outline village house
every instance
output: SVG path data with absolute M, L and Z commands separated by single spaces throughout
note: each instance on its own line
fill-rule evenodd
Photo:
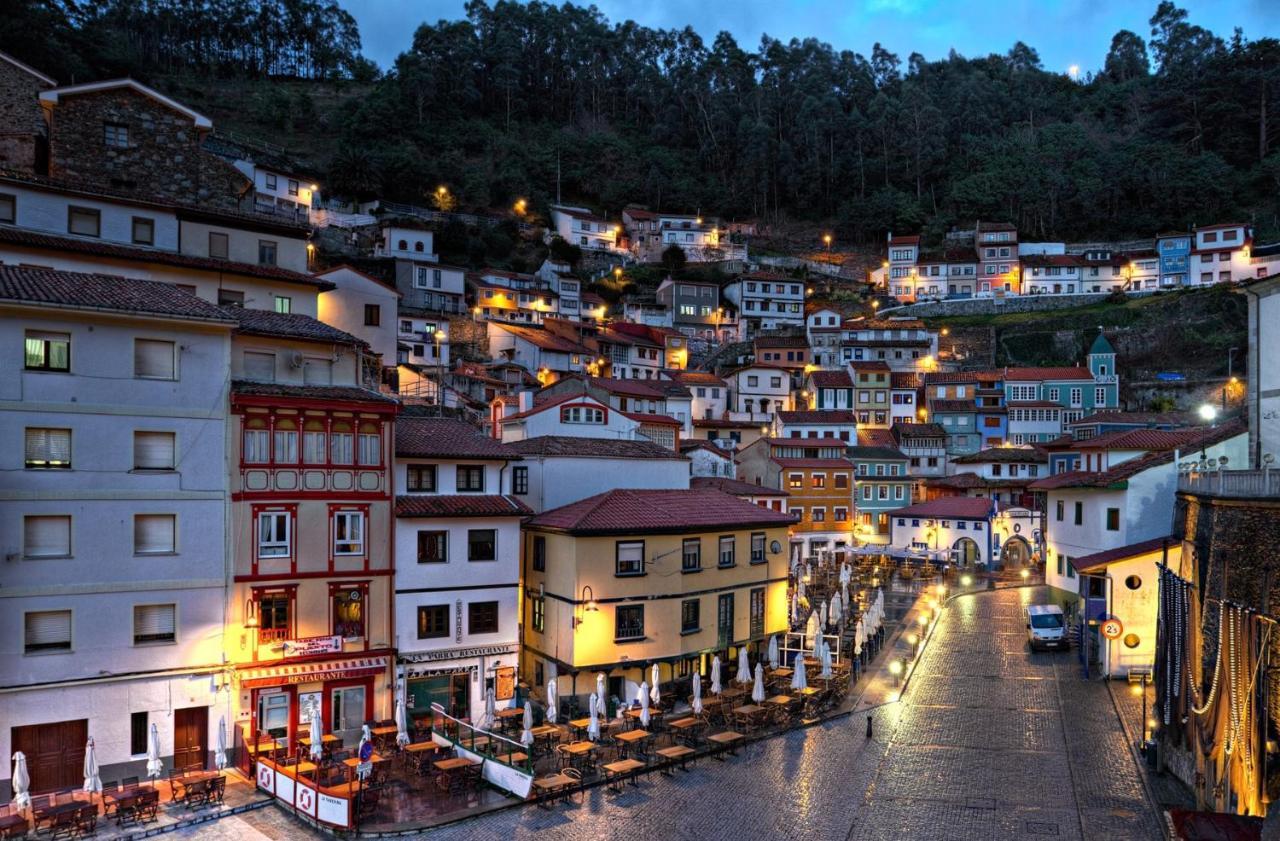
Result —
M 754 335 L 762 330 L 775 330 L 789 328 L 802 328 L 805 323 L 804 313 L 805 289 L 803 280 L 766 272 L 754 272 L 741 275 L 729 281 L 723 288 L 723 296 L 736 307 L 747 335 Z
M 590 251 L 621 252 L 621 227 L 616 223 L 593 213 L 587 208 L 565 205 L 552 205 L 550 209 L 552 231 L 564 241 Z
M 947 496 L 987 497 L 1007 507 L 1014 506 L 1034 509 L 1039 507 L 1028 489 L 1030 484 L 1048 475 L 1048 455 L 1041 450 L 1031 447 L 999 447 L 957 457 L 951 460 L 955 472 L 951 475 L 933 478 L 925 482 L 927 495 L 930 499 Z
M 792 557 L 810 557 L 824 551 L 843 549 L 853 545 L 854 517 L 852 476 L 855 466 L 845 455 L 848 443 L 838 438 L 763 438 L 742 450 L 738 458 L 739 477 L 742 481 L 789 492 L 787 510 L 797 516 L 790 535 Z
M 756 363 L 727 372 L 726 376 L 733 385 L 733 407 L 730 411 L 746 415 L 745 420 L 768 423 L 776 412 L 792 408 L 791 379 L 790 371 L 784 367 Z
M 562 435 L 541 435 L 510 442 L 507 447 L 522 458 L 521 463 L 512 468 L 513 494 L 536 513 L 563 506 L 594 495 L 619 488 L 642 489 L 686 489 L 690 486 L 691 460 L 688 455 L 657 444 L 642 437 L 631 439 L 589 438 Z

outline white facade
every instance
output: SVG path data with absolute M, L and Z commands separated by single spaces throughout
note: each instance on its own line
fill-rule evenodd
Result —
M 552 226 L 558 236 L 568 242 L 586 250 L 609 251 L 617 251 L 621 228 L 618 224 L 596 215 L 586 208 L 563 205 L 552 205 L 551 210 Z
M 410 226 L 401 226 L 391 223 L 384 226 L 382 230 L 382 241 L 378 250 L 379 256 L 393 257 L 398 259 L 417 260 L 436 262 L 437 256 L 434 251 L 434 236 L 432 231 Z
M 790 372 L 784 369 L 761 366 L 750 366 L 732 373 L 732 379 L 734 392 L 733 411 L 749 415 L 748 420 L 771 420 L 775 412 L 792 409 L 790 378 Z
M 668 458 L 631 458 L 590 456 L 533 455 L 525 453 L 518 467 L 527 468 L 528 493 L 515 496 L 538 513 L 615 489 L 689 489 L 690 461 L 672 452 Z
M 300 219 L 308 219 L 310 209 L 321 207 L 321 197 L 318 184 L 305 177 L 259 165 L 250 160 L 238 159 L 233 162 L 234 166 L 254 182 L 255 209 L 261 212 L 274 212 L 289 215 L 296 213 Z
M 547 435 L 634 440 L 639 437 L 640 422 L 587 395 L 580 395 L 561 401 L 554 401 L 500 420 L 502 441 L 509 442 Z
M 404 347 L 399 352 L 399 362 L 434 368 L 441 367 L 446 371 L 451 370 L 450 341 L 449 336 L 451 324 L 448 320 L 403 313 L 397 319 L 396 333 L 398 343 Z M 442 337 L 437 338 L 436 333 L 443 333 Z
M 320 293 L 318 303 L 318 319 L 357 337 L 366 342 L 374 353 L 381 357 L 383 366 L 396 363 L 397 324 L 396 318 L 400 296 L 394 289 L 381 281 L 347 266 L 340 266 L 317 275 L 335 285 L 335 289 Z
M 769 330 L 787 327 L 802 327 L 805 323 L 804 312 L 805 286 L 803 281 L 780 276 L 762 275 L 744 275 L 727 284 L 724 288 L 724 296 L 738 308 L 740 320 L 748 326 L 748 334 L 758 330 Z

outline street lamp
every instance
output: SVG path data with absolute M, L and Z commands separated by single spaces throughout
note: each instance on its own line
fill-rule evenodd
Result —
M 441 352 L 441 343 L 446 336 L 444 331 L 437 328 L 434 332 L 433 336 L 435 344 L 435 353 L 437 365 L 437 381 L 436 385 L 437 391 L 436 398 L 438 414 L 443 415 L 444 392 L 443 375 L 443 364 Z
M 1199 417 L 1204 421 L 1211 424 L 1216 418 L 1218 414 L 1218 410 L 1212 405 L 1207 403 L 1201 405 L 1198 410 Z
M 903 671 L 903 665 L 901 661 L 897 660 L 894 660 L 889 663 L 889 671 L 894 677 L 894 685 L 899 686 L 901 675 Z
M 829 233 L 825 233 L 822 238 L 826 248 L 827 252 L 830 253 L 830 249 L 832 241 L 832 235 Z
M 918 651 L 919 637 L 913 633 L 907 636 L 907 641 L 912 647 L 912 656 L 914 660 L 918 655 Z

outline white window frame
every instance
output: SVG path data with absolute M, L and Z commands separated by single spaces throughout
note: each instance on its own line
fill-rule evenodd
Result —
M 363 511 L 336 511 L 333 518 L 332 544 L 334 556 L 363 556 L 365 552 L 365 531 L 364 515 Z M 345 530 L 346 539 L 340 539 L 339 534 Z M 347 524 L 344 528 L 342 523 Z
M 160 513 L 140 513 L 134 515 L 133 553 L 135 556 L 170 555 L 177 555 L 177 543 L 178 539 L 177 530 L 178 525 L 176 514 Z M 166 520 L 169 525 L 169 541 L 167 545 L 160 548 L 144 548 L 140 545 L 139 538 L 140 529 L 146 521 L 157 521 Z
M 291 557 L 292 551 L 292 517 L 289 511 L 259 511 L 257 519 L 257 546 L 256 550 L 258 559 L 274 559 Z M 283 539 L 276 535 L 276 523 L 282 523 Z M 272 523 L 270 530 L 275 539 L 269 541 L 265 539 L 268 532 L 267 523 Z M 284 550 L 264 552 L 268 549 L 273 550 Z

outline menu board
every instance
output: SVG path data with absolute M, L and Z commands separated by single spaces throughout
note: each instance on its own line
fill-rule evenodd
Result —
M 516 671 L 514 667 L 500 667 L 495 670 L 495 701 L 501 701 L 508 700 L 514 697 L 515 687 L 515 673 Z

